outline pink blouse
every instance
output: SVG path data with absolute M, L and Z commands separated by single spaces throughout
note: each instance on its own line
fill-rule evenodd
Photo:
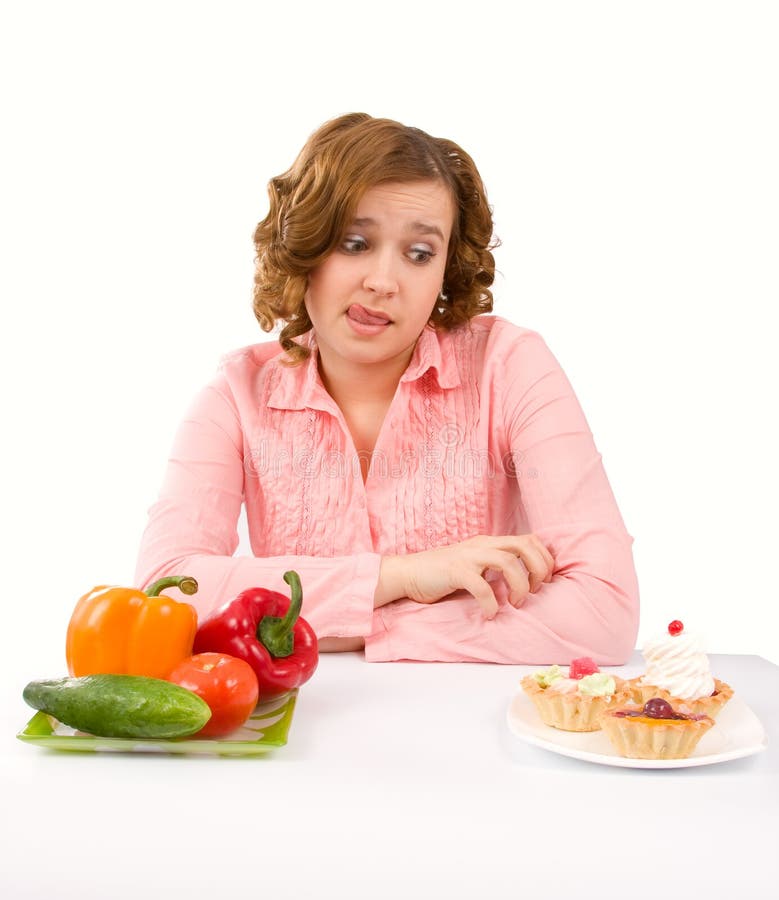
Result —
M 631 544 L 582 409 L 563 370 L 538 333 L 487 314 L 452 332 L 423 331 L 389 408 L 374 449 L 366 482 L 344 417 L 319 378 L 314 333 L 303 338 L 312 351 L 309 361 L 293 369 L 279 364 L 284 353 L 277 341 L 248 346 L 225 356 L 216 377 L 197 396 L 177 432 L 158 501 L 151 506 L 137 561 L 136 584 L 143 585 L 169 574 L 190 574 L 199 581 L 199 592 L 188 600 L 202 618 L 250 586 L 261 586 L 289 593 L 282 573 L 294 568 L 303 586 L 303 614 L 319 636 L 365 637 L 365 659 L 377 661 L 402 659 L 547 664 L 586 655 L 605 665 L 624 664 L 635 644 L 640 602 Z M 554 577 L 516 609 L 507 602 L 508 587 L 501 573 L 489 569 L 486 576 L 500 604 L 496 618 L 485 620 L 475 599 L 464 590 L 429 606 L 405 598 L 373 610 L 381 556 L 406 554 L 451 544 L 479 534 L 504 535 L 534 532 L 555 557 Z M 237 524 L 244 503 L 253 556 L 233 556 L 239 544 Z

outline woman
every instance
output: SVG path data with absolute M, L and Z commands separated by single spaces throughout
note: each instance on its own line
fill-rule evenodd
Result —
M 278 341 L 251 345 L 226 356 L 215 379 L 200 393 L 178 431 L 159 500 L 151 509 L 135 576 L 141 585 L 171 573 L 194 575 L 201 585 L 195 600 L 201 618 L 251 585 L 283 590 L 286 569 L 298 571 L 304 590 L 303 615 L 316 630 L 322 650 L 364 650 L 367 660 L 414 659 L 541 664 L 590 655 L 602 664 L 624 664 L 634 646 L 638 620 L 638 593 L 631 544 L 581 408 L 563 371 L 539 334 L 491 315 L 494 268 L 491 212 L 476 165 L 458 145 L 392 121 L 353 113 L 328 122 L 312 135 L 289 171 L 269 182 L 270 212 L 256 229 L 255 315 L 265 332 L 283 322 Z M 244 502 L 254 557 L 232 557 L 239 543 L 236 525 Z

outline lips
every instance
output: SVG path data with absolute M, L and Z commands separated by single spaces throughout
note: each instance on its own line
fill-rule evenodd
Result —
M 365 307 L 359 304 L 353 304 L 347 311 L 348 316 L 354 320 L 361 323 L 371 325 L 384 325 L 389 324 L 393 321 L 386 314 Z

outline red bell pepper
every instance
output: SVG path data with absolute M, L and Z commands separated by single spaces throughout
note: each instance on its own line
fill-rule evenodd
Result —
M 248 662 L 257 676 L 260 701 L 286 692 L 301 685 L 311 677 L 318 663 L 318 643 L 313 628 L 299 616 L 302 604 L 302 592 L 299 577 L 295 571 L 287 571 L 282 578 L 291 586 L 291 599 L 280 593 L 262 588 L 253 588 L 245 590 L 206 619 L 198 628 L 192 653 L 214 652 L 225 653 Z

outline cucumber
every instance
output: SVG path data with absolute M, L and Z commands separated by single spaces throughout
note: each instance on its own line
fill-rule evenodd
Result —
M 74 728 L 97 736 L 127 738 L 172 738 L 190 735 L 200 730 L 211 717 L 210 708 L 204 700 L 189 690 L 161 679 L 142 676 L 111 674 L 97 674 L 87 676 L 28 682 L 23 692 L 24 702 Z

